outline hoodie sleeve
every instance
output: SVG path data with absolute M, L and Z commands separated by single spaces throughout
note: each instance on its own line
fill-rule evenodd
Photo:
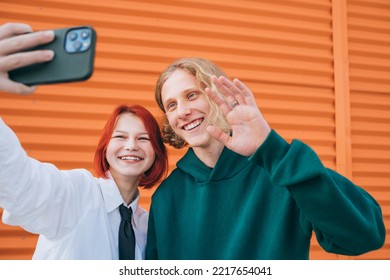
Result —
M 271 182 L 274 186 L 287 188 L 303 214 L 302 216 L 311 224 L 320 245 L 328 252 L 347 255 L 357 255 L 378 249 L 383 246 L 385 238 L 385 229 L 381 209 L 377 202 L 364 190 L 336 172 L 324 167 L 316 153 L 308 146 L 295 139 L 290 145 L 273 130 L 260 148 L 249 159 L 264 168 L 270 177 Z

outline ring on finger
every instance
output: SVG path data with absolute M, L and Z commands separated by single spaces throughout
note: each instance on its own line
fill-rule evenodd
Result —
M 231 108 L 232 109 L 238 105 L 239 105 L 238 101 L 233 101 L 235 102 L 232 102 L 229 104 Z

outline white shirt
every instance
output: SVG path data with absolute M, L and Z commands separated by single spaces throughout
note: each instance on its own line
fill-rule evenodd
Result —
M 124 203 L 123 199 L 113 179 L 94 178 L 88 170 L 78 169 L 66 171 L 58 170 L 54 165 L 40 162 L 27 156 L 15 134 L 5 124 L 0 117 L 0 207 L 4 208 L 2 221 L 7 224 L 21 226 L 26 230 L 40 235 L 37 244 L 33 259 L 118 259 L 118 232 L 121 219 L 118 206 Z M 133 212 L 132 224 L 135 232 L 136 242 L 136 248 L 135 255 L 136 259 L 145 259 L 145 254 L 148 213 L 138 205 L 139 195 L 131 204 Z

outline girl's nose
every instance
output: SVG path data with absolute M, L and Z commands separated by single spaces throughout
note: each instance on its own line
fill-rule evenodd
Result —
M 125 149 L 131 151 L 137 151 L 139 147 L 138 146 L 137 141 L 136 141 L 133 139 L 128 139 L 128 140 L 125 145 L 124 148 Z

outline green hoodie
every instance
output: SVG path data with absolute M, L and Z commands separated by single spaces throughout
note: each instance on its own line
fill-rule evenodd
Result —
M 339 174 L 323 166 L 319 158 L 311 148 L 296 139 L 290 145 L 273 130 L 261 147 L 250 157 L 244 157 L 225 148 L 213 169 L 206 166 L 201 162 L 190 148 L 184 157 L 177 163 L 177 167 L 171 174 L 158 188 L 153 195 L 150 214 L 146 255 L 146 259 L 308 259 L 311 235 L 314 230 L 319 243 L 326 251 L 338 254 L 357 255 L 380 248 L 384 244 L 385 230 L 380 207 L 369 194 Z

